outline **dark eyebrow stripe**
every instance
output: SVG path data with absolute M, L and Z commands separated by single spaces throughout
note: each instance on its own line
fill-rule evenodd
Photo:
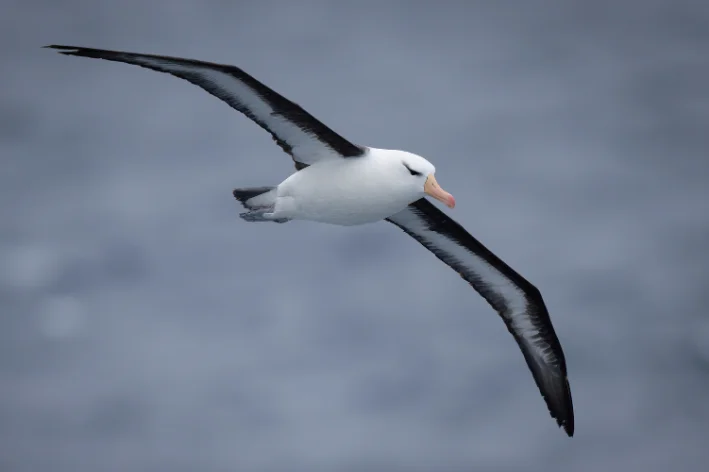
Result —
M 422 173 L 414 170 L 409 167 L 406 163 L 402 162 L 402 163 L 409 171 L 412 175 L 422 175 Z

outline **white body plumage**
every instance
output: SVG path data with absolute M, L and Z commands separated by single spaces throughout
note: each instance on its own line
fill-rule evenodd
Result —
M 424 185 L 428 176 L 435 173 L 435 167 L 423 157 L 403 151 L 368 148 L 366 154 L 356 159 L 323 160 L 289 176 L 275 190 L 275 208 L 268 218 L 283 218 L 313 221 L 348 226 L 380 221 L 402 210 L 408 205 L 424 196 Z M 412 170 L 419 175 L 412 175 Z

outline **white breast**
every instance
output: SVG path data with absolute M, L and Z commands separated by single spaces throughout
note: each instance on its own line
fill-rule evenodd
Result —
M 421 196 L 411 190 L 410 186 L 401 185 L 396 177 L 392 177 L 391 166 L 384 165 L 378 156 L 367 155 L 362 157 L 320 162 L 293 174 L 278 187 L 278 199 L 276 210 L 280 215 L 282 211 L 290 218 L 349 226 L 379 221 L 401 210 Z

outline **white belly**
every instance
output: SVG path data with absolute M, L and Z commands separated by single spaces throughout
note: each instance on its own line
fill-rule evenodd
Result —
M 379 221 L 398 212 L 422 196 L 412 193 L 410 189 L 400 188 L 385 175 L 370 169 L 367 165 L 366 158 L 356 158 L 333 162 L 321 162 L 295 173 L 279 185 L 275 212 L 275 216 L 349 226 Z

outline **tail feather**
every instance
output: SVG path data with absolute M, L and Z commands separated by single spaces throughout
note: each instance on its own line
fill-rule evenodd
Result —
M 272 206 L 275 201 L 275 187 L 256 187 L 252 188 L 233 189 L 233 195 L 245 208 L 250 210 Z

